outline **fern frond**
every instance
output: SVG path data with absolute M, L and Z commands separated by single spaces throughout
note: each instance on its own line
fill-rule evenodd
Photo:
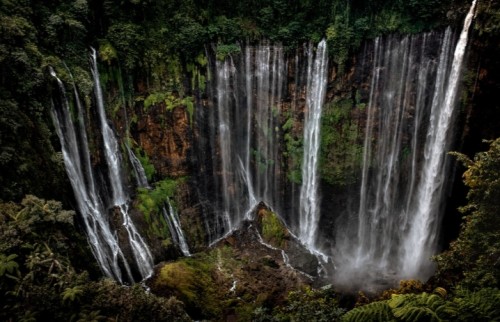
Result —
M 433 293 L 438 295 L 442 297 L 444 299 L 448 298 L 447 297 L 447 293 L 446 289 L 445 289 L 441 287 L 438 287 L 434 289 Z
M 348 312 L 343 316 L 342 321 L 347 322 L 395 322 L 394 316 L 392 314 L 391 309 L 388 304 L 384 300 L 379 302 L 375 302 L 362 306 L 356 308 Z
M 73 302 L 79 298 L 84 292 L 82 287 L 80 286 L 75 286 L 73 287 L 69 287 L 65 289 L 61 295 L 62 295 L 62 302 L 64 303 L 68 301 Z

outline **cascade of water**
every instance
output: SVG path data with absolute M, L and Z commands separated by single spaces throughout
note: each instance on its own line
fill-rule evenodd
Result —
M 91 58 L 91 71 L 93 76 L 96 101 L 104 145 L 104 152 L 108 168 L 109 176 L 108 176 L 113 194 L 112 199 L 113 205 L 118 207 L 122 216 L 123 225 L 126 229 L 133 256 L 136 262 L 137 266 L 142 278 L 149 276 L 152 272 L 153 268 L 153 259 L 148 247 L 137 230 L 134 224 L 130 219 L 128 213 L 128 197 L 124 189 L 121 172 L 121 157 L 118 144 L 113 132 L 107 121 L 104 107 L 104 103 L 97 65 L 97 52 L 92 48 Z
M 466 17 L 460 37 L 456 46 L 447 85 L 444 94 L 444 99 L 440 105 L 439 110 L 434 113 L 427 135 L 427 139 L 425 147 L 422 178 L 418 188 L 418 200 L 414 215 L 409 225 L 410 229 L 404 244 L 404 270 L 407 275 L 412 276 L 419 273 L 435 250 L 437 239 L 440 217 L 438 213 L 441 207 L 442 190 L 446 175 L 445 157 L 450 143 L 450 128 L 453 122 L 454 110 L 464 55 L 467 45 L 468 33 L 474 14 L 476 0 L 474 0 Z
M 280 181 L 279 176 L 281 164 L 278 155 L 278 127 L 279 107 L 284 80 L 285 66 L 282 46 L 272 46 L 265 42 L 257 47 L 246 46 L 239 57 L 230 57 L 215 63 L 214 78 L 216 82 L 217 127 L 218 131 L 217 141 L 220 164 L 220 181 L 219 188 L 222 202 L 220 206 L 227 225 L 226 232 L 238 226 L 241 220 L 248 216 L 258 201 L 265 201 L 268 205 L 279 209 L 282 201 L 278 198 Z
M 191 256 L 188 245 L 181 227 L 177 212 L 176 212 L 171 203 L 167 198 L 167 207 L 163 207 L 162 211 L 167 224 L 174 243 L 178 245 L 180 249 L 184 256 Z
M 435 251 L 442 207 L 442 192 L 446 177 L 446 166 L 445 157 L 451 138 L 451 128 L 461 65 L 466 44 L 467 34 L 475 4 L 474 0 L 452 60 L 453 37 L 449 27 L 444 33 L 433 32 L 415 36 L 378 38 L 374 42 L 373 67 L 369 100 L 366 109 L 366 124 L 358 210 L 355 216 L 350 216 L 355 222 L 346 221 L 338 225 L 336 255 L 339 265 L 336 278 L 339 284 L 377 287 L 376 280 L 384 280 L 383 276 L 394 275 L 393 279 L 406 278 L 427 278 L 432 271 L 430 257 Z
M 164 205 L 162 208 L 162 212 L 169 228 L 170 233 L 174 242 L 180 249 L 182 253 L 186 256 L 191 256 L 189 248 L 180 224 L 177 211 L 172 207 L 170 200 L 167 199 L 168 212 Z M 133 166 L 137 181 L 139 186 L 144 188 L 151 189 L 149 183 L 145 174 L 145 171 L 140 162 L 130 148 L 127 146 L 129 157 Z
M 235 69 L 232 60 L 226 60 L 222 62 L 217 61 L 217 76 L 218 120 L 218 140 L 220 152 L 222 185 L 221 183 L 223 205 L 222 209 L 225 222 L 229 230 L 233 228 L 233 224 L 238 217 L 238 211 L 239 203 L 233 206 L 231 201 L 235 199 L 236 187 L 234 180 L 232 165 L 236 162 L 233 162 L 232 145 L 231 125 L 230 110 L 231 80 L 234 76 Z
M 51 75 L 56 78 L 61 96 L 60 106 L 53 106 L 52 115 L 56 131 L 60 141 L 66 170 L 72 186 L 79 211 L 83 219 L 90 245 L 100 267 L 105 275 L 122 283 L 126 281 L 132 282 L 133 278 L 129 265 L 124 256 L 117 239 L 111 228 L 105 215 L 105 208 L 97 191 L 90 159 L 86 130 L 84 122 L 83 110 L 75 87 L 74 89 L 77 112 L 79 122 L 76 127 L 73 123 L 65 89 L 63 84 L 52 69 Z
M 308 81 L 307 88 L 307 108 L 304 127 L 304 153 L 302 167 L 302 183 L 300 195 L 300 227 L 299 238 L 309 247 L 314 249 L 317 235 L 317 231 L 320 213 L 319 208 L 318 187 L 319 183 L 317 176 L 320 138 L 320 120 L 322 108 L 326 92 L 328 59 L 327 58 L 326 41 L 322 40 L 318 45 L 314 64 L 312 61 L 312 46 L 309 47 Z
M 139 160 L 132 150 L 127 144 L 126 147 L 128 154 L 130 162 L 132 166 L 137 183 L 138 187 L 150 189 L 151 188 L 148 182 L 146 174 L 144 168 Z

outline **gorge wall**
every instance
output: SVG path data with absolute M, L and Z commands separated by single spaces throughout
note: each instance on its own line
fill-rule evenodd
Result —
M 433 120 L 446 95 L 446 79 L 453 65 L 450 58 L 456 42 L 451 29 L 410 37 L 391 36 L 368 43 L 349 72 L 339 77 L 334 66 L 327 70 L 325 45 L 306 45 L 291 53 L 284 53 L 281 46 L 267 43 L 242 45 L 239 51 L 221 59 L 208 50 L 206 64 L 206 90 L 195 98 L 176 92 L 145 93 L 139 104 L 118 110 L 114 127 L 125 153 L 120 157 L 109 143 L 114 134 L 106 127 L 99 84 L 96 80 L 96 99 L 104 141 L 97 166 L 117 170 L 107 183 L 107 212 L 119 210 L 125 219 L 129 216 L 128 203 L 136 208 L 130 212 L 145 230 L 140 234 L 133 228 L 125 234 L 129 239 L 126 257 L 149 253 L 149 249 L 138 250 L 143 234 L 151 246 L 155 261 L 201 249 L 238 227 L 258 202 L 263 201 L 284 218 L 292 231 L 312 250 L 331 256 L 336 264 L 358 262 L 354 266 L 362 272 L 373 271 L 374 265 L 387 272 L 394 262 L 405 256 L 395 245 L 405 245 L 401 234 L 408 230 L 400 221 L 412 222 L 412 208 L 423 201 L 415 197 L 427 161 L 421 152 L 428 149 L 425 137 L 431 136 Z M 320 159 L 320 180 L 337 191 L 329 197 L 323 191 L 322 200 L 345 201 L 344 207 L 329 212 L 329 201 L 321 202 L 311 182 L 317 178 L 309 158 Z M 426 255 L 434 252 L 442 208 L 438 192 L 429 228 L 425 232 Z M 127 194 L 116 186 L 116 178 L 122 180 L 121 171 L 127 169 L 129 174 L 123 178 L 128 182 Z M 417 277 L 421 269 L 412 267 L 408 277 Z M 441 191 L 445 182 L 439 177 L 435 190 Z M 326 108 L 313 113 L 315 104 L 321 108 L 326 96 Z M 309 140 L 316 140 L 317 148 L 311 152 Z M 448 149 L 446 144 L 434 153 L 443 154 Z M 307 139 L 308 131 L 316 131 L 316 138 Z M 188 88 L 185 92 L 200 92 L 200 88 Z M 111 155 L 129 162 L 111 161 Z M 355 224 L 356 213 L 352 208 L 358 208 L 359 222 Z M 310 125 L 308 121 L 314 114 L 317 122 Z M 137 261 L 136 269 L 141 270 L 142 259 Z M 369 257 L 382 258 L 382 262 L 377 263 Z M 139 173 L 143 173 L 147 178 L 140 180 Z M 444 179 L 447 169 L 441 170 Z M 422 265 L 420 257 L 415 265 Z M 100 254 L 100 246 L 94 252 Z
M 313 249 L 332 256 L 334 262 L 349 262 L 350 255 L 381 258 L 380 269 L 386 270 L 403 251 L 394 248 L 414 226 L 405 216 L 415 207 L 414 195 L 418 195 L 422 166 L 426 162 L 416 151 L 425 151 L 427 133 L 434 115 L 429 106 L 440 105 L 441 99 L 433 100 L 446 85 L 439 77 L 448 78 L 451 53 L 456 44 L 460 28 L 457 23 L 452 32 L 443 28 L 413 36 L 390 35 L 363 42 L 356 54 L 340 62 L 337 53 L 329 60 L 323 94 L 314 101 L 323 99 L 319 135 L 307 140 L 308 124 L 313 108 L 310 94 L 320 72 L 313 67 L 318 63 L 327 66 L 318 42 L 289 47 L 273 41 L 236 42 L 228 48 L 219 44 L 207 45 L 204 53 L 188 63 L 185 56 L 167 58 L 160 71 L 128 74 L 125 61 L 119 61 L 110 44 L 102 41 L 98 51 L 106 118 L 99 111 L 99 95 L 90 95 L 80 69 L 68 68 L 79 76 L 76 92 L 69 91 L 69 109 L 75 119 L 84 120 L 88 131 L 88 150 L 91 154 L 79 168 L 93 168 L 95 179 L 88 175 L 91 170 L 81 170 L 81 185 L 89 186 L 92 181 L 98 186 L 95 203 L 111 226 L 120 233 L 105 239 L 125 244 L 124 250 L 109 245 L 110 252 L 128 258 L 135 252 L 139 255 L 149 251 L 136 248 L 143 243 L 136 236 L 135 228 L 149 247 L 155 262 L 202 250 L 236 227 L 259 201 L 263 201 L 283 218 L 291 230 Z M 458 138 L 478 114 L 471 104 L 470 93 L 465 91 L 457 121 L 455 141 L 467 142 L 467 133 Z M 466 73 L 465 82 L 474 80 L 488 90 L 488 69 L 474 62 L 482 61 L 472 54 L 475 78 Z M 121 163 L 113 165 L 106 142 L 115 137 Z M 139 260 L 131 261 L 127 281 L 148 275 L 141 271 Z M 72 86 L 64 67 L 55 62 L 54 66 L 68 90 Z M 308 167 L 311 142 L 319 139 L 317 159 Z M 430 249 L 435 250 L 439 235 L 439 215 L 433 228 Z M 303 172 L 307 167 L 320 173 L 310 176 L 320 188 L 309 189 L 304 183 L 312 172 Z M 176 221 L 180 222 L 188 247 L 182 247 L 179 233 L 175 232 Z M 442 213 L 443 199 L 439 191 L 432 213 Z M 87 110 L 79 116 L 74 107 L 78 104 L 78 90 Z M 369 215 L 382 215 L 382 220 L 368 229 L 359 224 L 363 219 L 368 225 L 375 222 Z M 119 260 L 112 263 L 119 271 L 126 268 L 128 260 Z M 372 250 L 352 245 L 354 240 L 375 246 Z M 435 191 L 448 190 L 444 180 Z M 379 241 L 382 229 L 390 239 Z M 474 100 L 485 99 L 473 89 Z M 339 48 L 330 40 L 328 47 L 334 51 Z M 129 216 L 137 228 L 126 225 Z M 365 270 L 368 262 L 359 261 Z M 451 173 L 442 169 L 440 176 Z M 54 96 L 61 95 L 54 86 Z M 105 273 L 121 280 L 115 273 Z M 456 143 L 443 149 L 460 146 Z M 111 129 L 103 127 L 109 121 Z M 111 169 L 118 170 L 109 177 Z M 424 251 L 424 257 L 433 252 Z

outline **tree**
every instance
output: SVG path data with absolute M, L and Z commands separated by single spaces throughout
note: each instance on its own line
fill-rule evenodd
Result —
M 498 287 L 500 279 L 500 147 L 500 138 L 490 142 L 489 151 L 477 153 L 473 161 L 463 154 L 453 153 L 467 168 L 463 176 L 465 185 L 470 188 L 467 196 L 468 204 L 459 210 L 465 215 L 461 231 L 457 240 L 451 243 L 449 250 L 436 257 L 438 265 L 437 277 L 438 281 L 451 284 L 460 284 L 469 289 L 474 289 L 486 287 Z

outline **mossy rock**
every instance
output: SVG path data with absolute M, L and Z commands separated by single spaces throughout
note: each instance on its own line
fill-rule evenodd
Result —
M 165 296 L 169 296 L 174 295 L 186 305 L 186 309 L 192 318 L 211 317 L 216 317 L 221 315 L 219 304 L 220 302 L 218 295 L 217 285 L 213 279 L 212 273 L 215 268 L 214 262 L 204 256 L 203 258 L 186 258 L 165 264 L 159 271 L 150 286 L 153 292 Z
M 264 241 L 274 247 L 280 248 L 282 249 L 286 248 L 287 242 L 290 238 L 290 234 L 287 228 L 284 223 L 278 215 L 270 210 L 264 205 L 260 203 L 257 213 L 257 222 L 260 233 Z

